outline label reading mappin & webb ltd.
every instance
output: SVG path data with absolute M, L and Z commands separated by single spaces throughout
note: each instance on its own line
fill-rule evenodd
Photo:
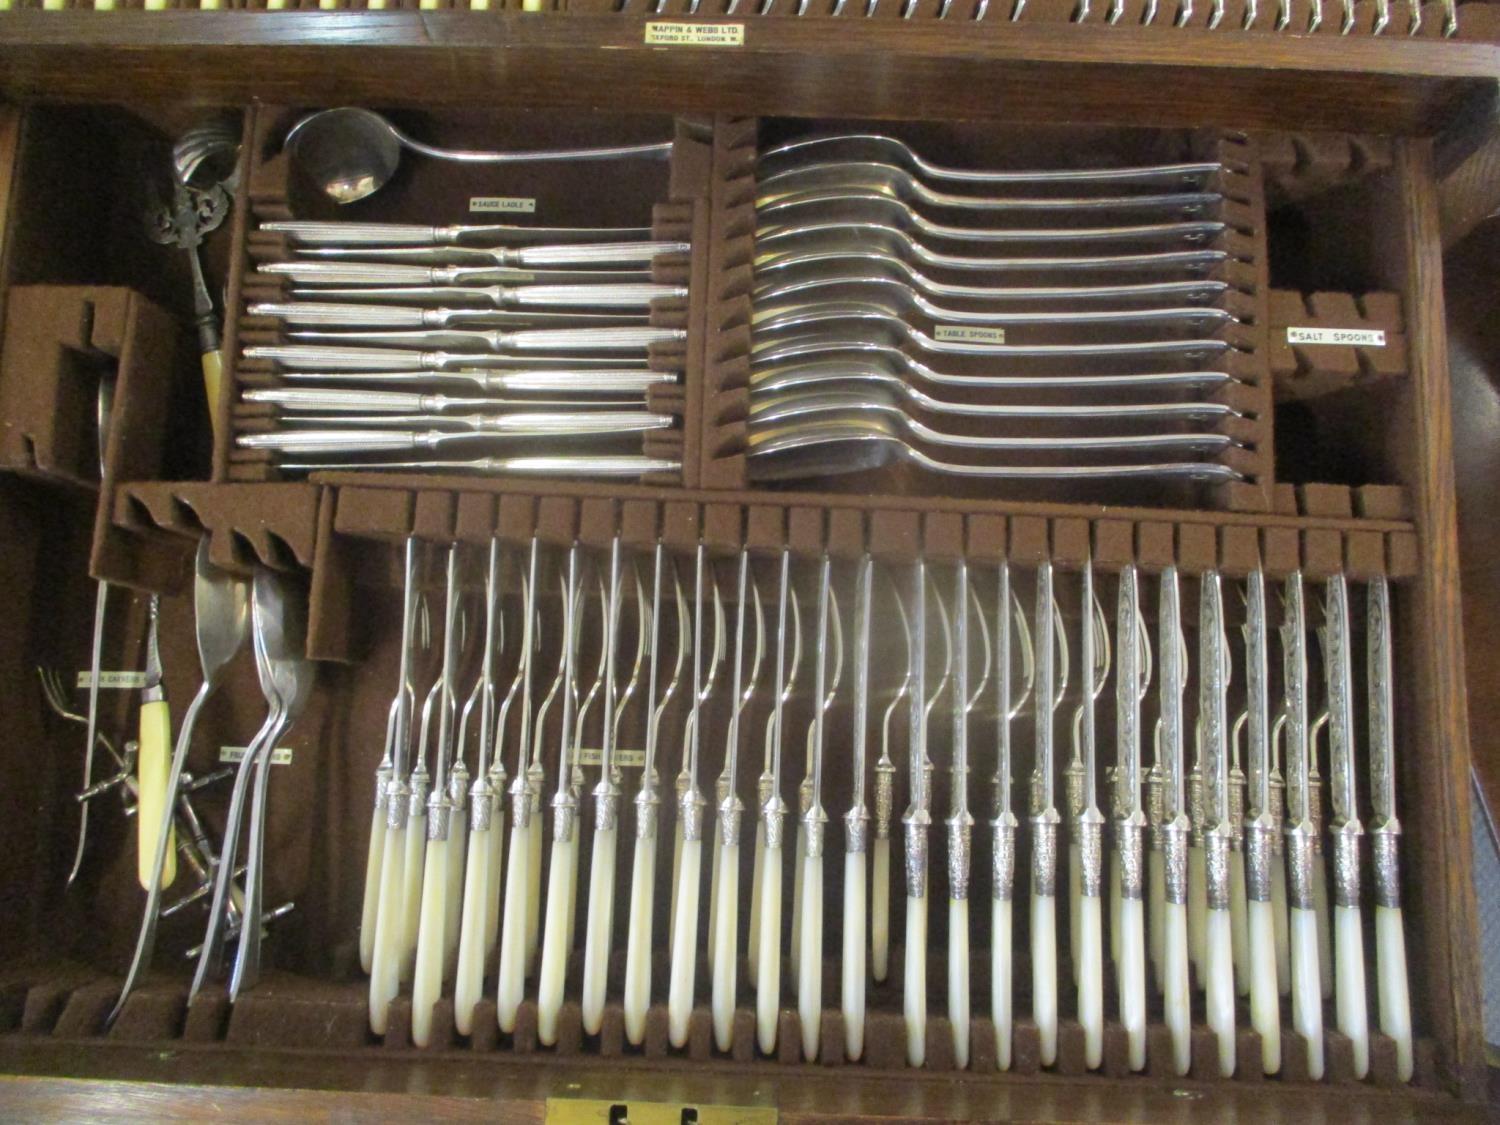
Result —
M 472 213 L 490 213 L 533 214 L 537 211 L 535 198 L 510 197 L 470 197 L 468 210 Z
M 933 333 L 934 339 L 941 342 L 984 343 L 1003 344 L 1006 340 L 1004 328 L 963 325 L 937 325 Z
M 701 23 L 652 21 L 645 24 L 644 43 L 649 46 L 694 46 L 739 47 L 744 45 L 744 23 Z
M 1302 327 L 1287 327 L 1287 343 L 1293 345 L 1329 345 L 1371 347 L 1384 347 L 1386 343 L 1385 332 L 1381 330 L 1344 329 Z

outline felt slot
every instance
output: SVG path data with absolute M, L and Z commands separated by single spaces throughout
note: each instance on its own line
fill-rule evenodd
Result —
M 652 227 L 653 237 L 691 241 L 692 253 L 666 255 L 652 265 L 653 281 L 688 286 L 689 300 L 659 300 L 651 311 L 651 324 L 686 330 L 687 339 L 653 346 L 646 361 L 650 369 L 678 373 L 684 390 L 697 382 L 702 350 L 697 311 L 708 229 L 699 204 L 707 192 L 708 148 L 703 123 L 682 119 L 536 112 L 515 114 L 447 113 L 400 120 L 434 145 L 521 149 L 654 140 L 666 133 L 676 142 L 671 161 L 621 160 L 610 164 L 608 193 L 600 193 L 598 162 L 560 162 L 496 167 L 447 163 L 408 155 L 388 186 L 367 200 L 338 209 L 295 174 L 279 144 L 298 114 L 290 110 L 259 106 L 250 132 L 246 230 L 232 299 L 235 327 L 227 360 L 230 427 L 235 435 L 267 432 L 275 427 L 275 408 L 243 402 L 242 390 L 283 386 L 274 362 L 245 358 L 246 347 L 287 342 L 285 327 L 275 320 L 248 315 L 252 303 L 285 299 L 293 286 L 258 267 L 293 256 L 287 237 L 259 229 L 266 220 L 337 218 L 373 222 L 483 222 L 483 215 L 470 214 L 475 197 L 494 195 L 536 200 L 533 221 L 540 225 L 632 225 Z M 637 450 L 684 462 L 682 479 L 692 480 L 694 444 L 683 439 L 692 422 L 685 417 L 679 426 L 646 434 Z M 279 479 L 272 456 L 261 450 L 225 447 L 224 477 L 238 482 Z M 658 392 L 653 404 L 679 416 L 693 409 L 690 391 L 680 401 Z M 665 472 L 651 483 L 673 483 L 678 475 Z

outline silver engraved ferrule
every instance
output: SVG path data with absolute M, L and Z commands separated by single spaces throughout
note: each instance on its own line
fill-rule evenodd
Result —
M 387 791 L 387 826 L 389 830 L 406 830 L 409 818 L 409 799 L 410 793 L 405 783 L 398 778 L 392 778 Z
M 1371 828 L 1372 856 L 1375 884 L 1375 900 L 1378 906 L 1398 909 L 1401 905 L 1399 857 L 1400 827 L 1393 818 Z
M 394 770 L 390 768 L 383 767 L 377 771 L 374 792 L 374 808 L 377 813 L 386 814 L 389 808 L 389 787 Z
M 1360 864 L 1359 841 L 1364 832 L 1358 821 L 1350 820 L 1332 825 L 1333 859 L 1333 876 L 1331 892 L 1335 905 L 1358 908 L 1360 904 Z
M 827 815 L 821 805 L 813 804 L 800 819 L 806 836 L 806 857 L 811 858 L 820 857 L 823 853 L 825 830 Z
M 1248 824 L 1245 829 L 1245 850 L 1246 894 L 1250 901 L 1269 902 L 1271 898 L 1272 872 L 1275 854 L 1274 841 L 1276 834 L 1266 818 L 1262 817 Z
M 874 798 L 875 830 L 876 838 L 889 838 L 893 818 L 895 765 L 883 761 L 875 766 Z
M 992 856 L 992 896 L 997 901 L 1008 901 L 1013 897 L 1015 879 L 1017 824 L 1016 817 L 1006 812 L 992 822 L 994 836 Z
M 1102 894 L 1102 870 L 1104 822 L 1098 811 L 1090 809 L 1078 822 L 1076 826 L 1081 878 L 1081 892 L 1084 897 L 1096 898 Z
M 861 805 L 851 808 L 844 816 L 846 839 L 846 852 L 853 854 L 863 853 L 868 850 L 870 819 L 868 811 Z
M 1180 818 L 1175 822 L 1168 822 L 1162 828 L 1164 883 L 1164 901 L 1176 905 L 1185 905 L 1188 897 L 1188 855 L 1189 833 Z
M 1041 897 L 1052 897 L 1056 894 L 1058 818 L 1055 811 L 1049 810 L 1032 818 L 1033 836 L 1032 873 L 1034 894 Z
M 908 897 L 921 898 L 926 896 L 928 856 L 928 822 L 908 818 L 903 821 L 905 840 L 904 859 Z
M 738 797 L 729 794 L 718 806 L 720 841 L 724 847 L 733 847 L 738 845 L 740 838 L 744 806 Z
M 446 841 L 450 836 L 453 807 L 445 795 L 439 791 L 435 791 L 430 795 L 427 807 L 427 816 L 426 833 L 428 841 Z
M 947 837 L 948 853 L 947 857 L 950 898 L 957 900 L 967 899 L 971 875 L 972 857 L 972 833 L 974 818 L 966 813 L 949 818 L 947 822 Z
M 594 826 L 596 832 L 612 831 L 616 829 L 618 824 L 619 792 L 617 787 L 610 783 L 606 786 L 595 787 Z
M 1123 820 L 1116 824 L 1116 842 L 1120 876 L 1120 894 L 1123 899 L 1136 900 L 1143 898 L 1144 888 L 1144 830 L 1139 821 Z
M 1207 905 L 1209 910 L 1228 910 L 1230 906 L 1230 841 L 1226 832 L 1217 830 L 1206 834 L 1204 845 L 1205 849 L 1205 878 Z
M 409 811 L 408 815 L 412 818 L 420 819 L 425 815 L 430 792 L 426 781 L 414 777 L 407 802 Z
M 523 777 L 518 776 L 510 787 L 509 797 L 511 802 L 513 823 L 517 827 L 529 827 L 531 820 L 533 805 L 532 796 L 529 786 Z
M 679 814 L 681 820 L 684 842 L 702 840 L 704 812 L 707 803 L 701 793 L 690 785 L 681 795 L 678 802 Z
M 1296 909 L 1314 909 L 1314 870 L 1317 860 L 1310 833 L 1306 827 L 1294 826 L 1286 832 L 1287 888 L 1289 907 Z
M 768 849 L 779 848 L 783 845 L 787 808 L 783 799 L 774 792 L 762 807 L 762 815 L 765 826 L 765 842 Z
M 494 806 L 494 791 L 487 777 L 482 776 L 475 779 L 468 796 L 469 808 L 469 831 L 484 832 L 490 828 Z
M 648 785 L 642 788 L 634 799 L 636 810 L 636 839 L 641 840 L 654 839 L 656 835 L 657 815 L 660 799 L 654 786 Z
M 570 790 L 555 796 L 551 802 L 554 814 L 553 829 L 553 838 L 555 842 L 567 842 L 573 839 L 575 825 L 577 814 L 577 803 Z

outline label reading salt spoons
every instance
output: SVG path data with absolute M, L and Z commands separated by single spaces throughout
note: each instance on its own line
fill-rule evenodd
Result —
M 1383 347 L 1387 344 L 1384 330 L 1339 329 L 1303 327 L 1287 327 L 1287 343 L 1293 345 L 1325 345 L 1371 347 Z
M 966 325 L 937 325 L 934 331 L 934 339 L 940 342 L 1004 344 L 1006 331 L 1002 328 Z
M 510 197 L 470 197 L 468 210 L 472 213 L 499 213 L 532 214 L 536 212 L 536 200 L 532 198 Z
M 744 45 L 744 23 L 701 23 L 652 21 L 645 24 L 644 43 L 649 46 L 690 46 L 739 47 Z

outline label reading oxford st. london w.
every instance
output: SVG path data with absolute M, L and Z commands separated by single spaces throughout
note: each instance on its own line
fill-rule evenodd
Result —
M 1004 344 L 1006 337 L 1005 330 L 1001 328 L 967 325 L 937 325 L 932 336 L 937 342 L 969 343 Z
M 1384 330 L 1287 327 L 1287 343 L 1293 345 L 1324 345 L 1370 347 L 1383 347 L 1387 344 Z
M 471 197 L 469 201 L 469 212 L 477 213 L 535 214 L 537 201 L 533 198 L 511 197 L 482 197 Z
M 644 34 L 644 44 L 650 46 L 688 46 L 739 47 L 744 45 L 744 23 L 702 23 L 653 21 L 646 24 Z

